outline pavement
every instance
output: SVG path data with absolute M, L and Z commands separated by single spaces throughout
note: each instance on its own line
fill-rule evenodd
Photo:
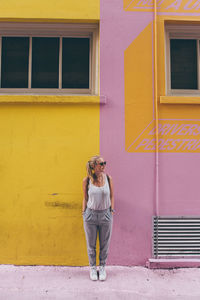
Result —
M 48 299 L 55 300 L 59 299 L 72 300 L 70 299 L 80 300 L 84 299 L 91 300 L 108 300 L 112 299 L 129 300 L 180 300 L 200 300 L 200 268 L 158 269 L 148 269 L 144 267 L 133 267 L 111 266 L 106 266 L 107 274 L 107 279 L 104 283 L 99 281 L 94 282 L 89 279 L 89 267 L 83 267 L 37 266 L 24 266 L 0 265 L 0 300 L 31 300 Z

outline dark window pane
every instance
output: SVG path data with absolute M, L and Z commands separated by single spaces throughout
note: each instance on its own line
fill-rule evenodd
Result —
M 197 49 L 196 40 L 173 39 L 170 40 L 171 62 L 171 88 L 174 89 L 197 89 Z
M 46 38 L 33 37 L 32 40 L 32 88 L 58 88 L 59 68 L 59 38 Z
M 63 42 L 62 65 L 62 88 L 89 88 L 89 38 L 63 38 Z
M 1 88 L 28 88 L 28 71 L 29 41 L 29 37 L 2 37 L 2 58 L 1 81 Z

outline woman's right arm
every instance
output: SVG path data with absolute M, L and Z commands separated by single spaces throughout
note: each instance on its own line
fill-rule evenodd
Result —
M 83 184 L 83 198 L 82 209 L 82 213 L 86 210 L 88 198 L 88 177 L 86 177 L 85 179 L 84 177 Z

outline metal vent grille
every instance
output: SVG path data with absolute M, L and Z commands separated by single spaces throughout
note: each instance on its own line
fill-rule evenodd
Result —
M 200 217 L 164 217 L 158 216 L 160 217 L 153 217 L 153 249 L 154 257 L 169 256 L 200 256 Z

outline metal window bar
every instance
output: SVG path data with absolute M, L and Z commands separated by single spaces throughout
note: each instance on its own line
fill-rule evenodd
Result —
M 1 74 L 2 60 L 2 38 L 0 35 L 0 89 L 1 87 Z
M 93 49 L 92 44 L 93 46 L 92 38 L 94 37 L 90 36 L 89 39 L 89 90 L 92 90 L 93 92 L 94 88 L 92 85 L 93 80 L 92 79 L 93 75 L 92 70 L 93 60 L 92 62 L 93 58 Z
M 28 86 L 29 90 L 31 88 L 32 76 L 32 37 L 29 37 L 29 57 L 28 72 Z
M 198 38 L 197 41 L 197 78 L 198 90 L 200 90 L 200 56 L 199 58 L 200 54 L 200 44 L 199 46 L 200 41 Z
M 59 76 L 58 81 L 59 85 L 57 86 L 59 86 L 59 90 L 62 89 L 62 46 L 63 42 L 62 44 L 63 39 L 64 38 L 60 37 L 59 50 Z

